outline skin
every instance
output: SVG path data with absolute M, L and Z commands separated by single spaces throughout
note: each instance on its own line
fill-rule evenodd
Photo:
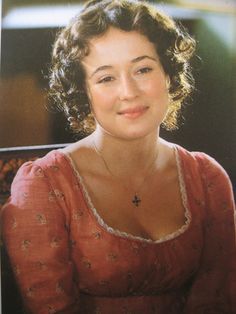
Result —
M 136 32 L 125 32 L 112 27 L 104 36 L 91 40 L 90 45 L 90 54 L 82 61 L 86 74 L 86 84 L 88 93 L 94 114 L 98 122 L 98 128 L 102 127 L 104 132 L 110 135 L 121 139 L 131 140 L 144 137 L 152 132 L 156 132 L 165 115 L 169 101 L 168 91 L 166 85 L 167 77 L 161 65 L 153 44 L 146 39 L 146 37 Z
M 110 227 L 147 238 L 157 239 L 164 235 L 175 231 L 182 226 L 185 220 L 184 211 L 180 194 L 176 164 L 173 146 L 159 138 L 159 128 L 166 114 L 169 102 L 168 85 L 168 77 L 164 72 L 153 44 L 143 35 L 135 31 L 127 32 L 111 27 L 104 35 L 94 38 L 90 42 L 90 54 L 84 58 L 82 62 L 86 75 L 86 85 L 91 107 L 97 123 L 95 132 L 83 140 L 69 146 L 65 149 L 65 153 L 70 154 L 85 184 L 94 205 L 99 214 Z M 132 197 L 137 189 L 142 197 L 142 205 L 135 211 L 131 201 Z M 101 157 L 95 151 L 94 144 L 101 153 L 111 171 L 108 171 Z

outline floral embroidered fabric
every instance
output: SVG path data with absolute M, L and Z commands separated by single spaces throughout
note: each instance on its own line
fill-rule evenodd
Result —
M 30 313 L 42 314 L 47 313 L 88 313 L 119 314 L 123 313 L 146 314 L 156 313 L 165 314 L 236 313 L 235 293 L 236 289 L 236 254 L 235 241 L 234 204 L 232 190 L 228 176 L 215 160 L 202 153 L 191 153 L 176 145 L 176 157 L 183 203 L 186 211 L 186 223 L 174 233 L 156 241 L 131 235 L 109 227 L 98 214 L 83 184 L 83 180 L 75 169 L 71 160 L 59 150 L 52 151 L 41 159 L 24 164 L 19 171 L 12 185 L 12 195 L 2 211 L 3 236 L 22 295 L 26 307 Z

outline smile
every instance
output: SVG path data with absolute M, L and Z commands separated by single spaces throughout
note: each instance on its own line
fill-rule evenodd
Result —
M 134 119 L 139 117 L 143 115 L 148 109 L 148 107 L 144 106 L 140 107 L 129 108 L 125 109 L 119 112 L 118 114 L 123 116 L 124 117 L 131 119 Z

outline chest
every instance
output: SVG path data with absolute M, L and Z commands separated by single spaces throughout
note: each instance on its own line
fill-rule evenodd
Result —
M 162 239 L 158 235 L 159 241 L 154 242 L 150 239 L 157 239 L 157 235 L 156 230 L 161 230 L 160 225 L 157 219 L 169 222 L 169 218 L 174 216 L 169 213 L 168 215 L 163 212 L 156 215 L 150 209 L 148 213 L 152 218 L 150 218 L 140 212 L 132 215 L 126 210 L 121 211 L 115 210 L 116 206 L 110 207 L 114 214 L 109 214 L 109 208 L 99 211 L 94 209 L 88 199 L 84 202 L 80 202 L 81 206 L 77 212 L 72 210 L 71 220 L 70 237 L 73 244 L 72 249 L 72 257 L 75 263 L 78 273 L 80 290 L 92 294 L 101 295 L 142 294 L 158 293 L 166 289 L 178 287 L 189 279 L 197 269 L 203 244 L 201 225 L 196 216 L 192 217 L 192 221 L 185 225 L 180 223 L 180 230 L 177 225 L 173 225 L 174 233 L 170 237 L 170 226 L 166 229 L 170 238 Z M 144 215 L 141 219 L 133 218 Z M 175 212 L 176 217 L 182 216 Z M 74 202 L 78 205 L 78 199 Z M 76 205 L 72 207 L 76 210 Z M 134 209 L 131 205 L 130 210 Z M 178 231 L 175 233 L 177 227 Z
M 109 178 L 99 178 L 91 176 L 87 176 L 85 182 L 89 197 L 98 214 L 108 226 L 123 232 L 148 239 L 156 240 L 176 231 L 184 225 L 186 221 L 185 215 L 186 211 L 185 205 L 183 202 L 183 197 L 179 183 L 178 175 L 174 174 L 169 180 L 163 180 L 161 183 L 158 178 L 154 178 L 142 186 L 137 192 L 125 182 L 121 183 Z
M 78 274 L 80 290 L 90 294 L 103 295 L 110 295 L 143 294 L 158 293 L 167 289 L 174 288 L 178 289 L 183 283 L 188 281 L 197 269 L 201 255 L 203 244 L 203 234 L 201 224 L 201 216 L 196 215 L 199 211 L 188 190 L 188 204 L 191 209 L 191 215 L 186 206 L 185 200 L 187 196 L 184 187 L 180 187 L 178 174 L 174 173 L 165 180 L 161 181 L 157 178 L 145 184 L 143 188 L 138 191 L 141 202 L 137 208 L 132 202 L 134 191 L 127 183 L 121 184 L 113 180 L 93 174 L 83 175 L 84 194 L 82 192 L 83 188 L 79 188 L 71 205 L 70 239 L 72 244 L 72 258 L 75 263 Z M 186 214 L 190 215 L 191 219 L 186 219 Z

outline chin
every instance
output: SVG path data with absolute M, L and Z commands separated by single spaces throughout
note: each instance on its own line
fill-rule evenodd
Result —
M 117 138 L 125 140 L 136 140 L 147 137 L 149 135 L 154 134 L 158 134 L 158 131 L 160 126 L 161 120 L 160 123 L 159 123 L 155 121 L 148 121 L 150 122 L 135 124 L 137 125 L 128 125 L 122 124 L 124 125 L 118 125 L 115 127 L 110 125 L 106 125 L 99 123 L 97 125 L 103 133 L 115 138 Z
M 133 131 L 127 130 L 127 132 L 124 131 L 126 130 L 121 130 L 123 131 L 119 134 L 117 134 L 117 137 L 122 138 L 125 140 L 130 141 L 132 141 L 146 138 L 147 137 L 150 135 L 154 135 L 158 134 L 158 127 L 156 126 L 155 128 L 146 130 L 143 128 L 140 130 L 131 130 Z

